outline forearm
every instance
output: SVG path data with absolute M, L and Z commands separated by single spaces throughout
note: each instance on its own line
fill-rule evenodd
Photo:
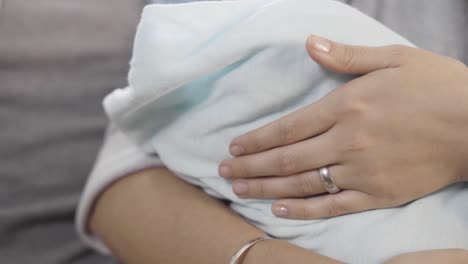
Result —
M 264 233 L 251 225 L 234 213 L 222 203 L 210 197 L 200 190 L 180 180 L 165 169 L 147 171 L 127 177 L 108 189 L 98 201 L 91 223 L 91 230 L 98 235 L 123 262 L 128 263 L 228 263 L 231 256 L 246 242 L 254 238 L 264 236 Z M 308 263 L 312 260 L 317 260 L 317 263 L 329 263 L 330 259 L 317 255 L 283 241 L 263 241 L 254 246 L 246 255 L 243 263 L 285 263 L 285 258 L 292 263 Z
M 409 253 L 398 256 L 391 259 L 384 264 L 410 264 L 414 263 L 437 264 L 441 263 L 448 264 L 460 264 L 467 263 L 468 259 L 468 251 L 460 249 L 442 249 L 438 250 L 433 250 L 417 252 Z

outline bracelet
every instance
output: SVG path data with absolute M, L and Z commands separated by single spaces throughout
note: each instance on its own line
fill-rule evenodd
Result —
M 259 242 L 266 240 L 272 240 L 273 238 L 266 236 L 267 237 L 262 237 L 254 239 L 248 242 L 241 247 L 232 257 L 229 263 L 230 264 L 237 264 L 237 262 L 242 255 L 250 248 Z

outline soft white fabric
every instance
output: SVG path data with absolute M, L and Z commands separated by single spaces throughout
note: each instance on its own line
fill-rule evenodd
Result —
M 298 245 L 341 260 L 353 263 L 374 263 L 403 252 L 437 248 L 468 248 L 468 206 L 463 202 L 468 200 L 467 184 L 456 185 L 400 208 L 374 211 L 323 220 L 303 221 L 280 219 L 273 216 L 270 210 L 271 201 L 239 199 L 232 193 L 230 183 L 217 175 L 217 164 L 228 156 L 228 144 L 232 138 L 274 120 L 283 115 L 313 102 L 351 78 L 324 71 L 308 57 L 304 47 L 305 38 L 311 33 L 349 44 L 364 45 L 411 44 L 374 20 L 343 4 L 327 0 L 246 0 L 222 2 L 203 2 L 175 5 L 153 5 L 146 7 L 137 34 L 129 79 L 129 87 L 115 91 L 105 99 L 104 105 L 111 119 L 125 134 L 149 153 L 157 153 L 165 165 L 188 182 L 202 187 L 211 195 L 232 201 L 232 208 L 254 224 L 273 236 L 288 240 Z

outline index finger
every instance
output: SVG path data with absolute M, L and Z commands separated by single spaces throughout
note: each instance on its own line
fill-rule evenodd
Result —
M 308 138 L 316 136 L 331 129 L 337 122 L 334 99 L 337 89 L 318 101 L 312 104 L 287 115 L 271 123 L 243 135 L 233 140 L 230 145 L 230 153 L 234 156 L 257 153 L 277 147 L 292 144 Z

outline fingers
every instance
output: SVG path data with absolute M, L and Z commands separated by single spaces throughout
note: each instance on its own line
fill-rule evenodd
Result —
M 234 156 L 256 153 L 277 147 L 291 144 L 320 134 L 330 129 L 336 122 L 336 115 L 334 114 L 333 91 L 332 93 L 313 104 L 296 111 L 273 122 L 237 138 L 232 141 L 230 147 L 230 153 Z
M 328 130 L 336 124 L 339 111 L 339 107 L 338 90 L 335 91 L 313 104 L 290 114 L 276 121 L 237 138 L 232 141 L 230 147 L 230 151 L 233 156 L 247 155 L 290 144 L 312 137 L 316 136 Z M 397 67 L 403 64 L 407 63 L 408 59 L 418 54 L 416 49 L 400 45 L 395 45 L 379 47 L 363 47 L 340 44 L 315 36 L 310 36 L 307 41 L 307 49 L 311 57 L 319 64 L 331 70 L 339 73 L 354 74 L 364 74 L 387 68 Z
M 334 143 L 335 134 L 330 131 L 315 138 L 313 138 L 290 145 L 269 150 L 260 153 L 238 157 L 234 159 L 226 160 L 221 163 L 219 171 L 220 175 L 227 178 L 248 178 L 270 176 L 280 176 L 289 175 L 318 168 L 330 164 L 334 164 L 338 162 L 338 152 Z
M 362 192 L 351 190 L 346 190 L 339 193 L 326 195 L 305 199 L 291 199 L 279 200 L 272 205 L 272 211 L 276 216 L 284 218 L 304 220 L 327 218 L 379 208 L 374 198 Z
M 366 74 L 378 70 L 386 68 L 397 67 L 405 63 L 410 54 L 414 53 L 414 49 L 406 46 L 396 45 L 377 47 L 365 47 L 346 45 L 338 43 L 316 36 L 311 35 L 307 40 L 306 47 L 309 54 L 317 63 L 337 73 L 356 74 Z
M 285 177 L 273 177 L 259 178 L 244 180 L 237 180 L 233 182 L 233 190 L 239 197 L 246 198 L 271 199 L 282 198 L 305 197 L 325 193 L 326 191 L 319 175 L 318 170 L 310 170 L 312 171 L 303 172 L 298 174 Z M 348 189 L 342 165 L 333 166 L 328 168 L 333 174 L 333 179 L 336 185 L 343 189 Z

